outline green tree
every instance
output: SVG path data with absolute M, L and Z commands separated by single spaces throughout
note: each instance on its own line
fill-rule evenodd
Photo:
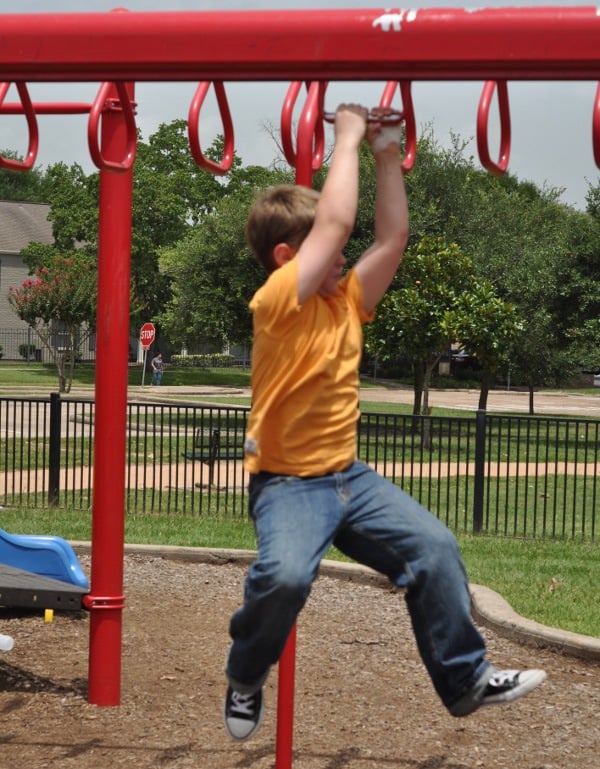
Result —
M 157 130 L 147 141 L 139 140 L 134 170 L 131 279 L 145 319 L 157 320 L 171 296 L 170 279 L 159 267 L 159 253 L 162 248 L 170 246 L 182 239 L 190 227 L 224 195 L 224 188 L 215 177 L 197 166 L 190 153 L 186 132 L 187 126 L 184 120 L 175 120 L 168 124 L 161 124 Z M 207 152 L 207 156 L 218 151 L 214 145 Z
M 586 198 L 587 208 L 585 213 L 576 212 L 569 217 L 567 225 L 567 249 L 569 258 L 564 261 L 559 280 L 561 288 L 561 307 L 565 333 L 574 352 L 574 359 L 577 364 L 587 370 L 600 370 L 600 182 L 594 187 L 590 187 Z
M 501 366 L 509 362 L 511 351 L 522 338 L 524 323 L 513 305 L 501 299 L 490 282 L 474 280 L 468 292 L 463 293 L 459 298 L 458 314 L 460 319 L 458 333 L 458 338 L 464 350 L 476 358 L 482 369 L 482 381 L 478 408 L 485 410 L 487 406 L 487 399 L 494 376 Z
M 479 280 L 475 274 L 472 260 L 463 254 L 456 244 L 447 244 L 439 238 L 424 238 L 408 248 L 392 289 L 383 299 L 373 324 L 366 329 L 367 350 L 386 360 L 394 359 L 402 349 L 406 352 L 413 363 L 414 383 L 414 415 L 428 413 L 428 395 L 432 373 L 442 356 L 454 342 L 458 341 L 471 353 L 476 355 L 491 375 L 508 353 L 507 343 L 520 327 L 513 307 L 497 297 L 491 284 Z
M 40 169 L 35 167 L 25 172 L 0 169 L 0 200 L 10 201 L 47 202 L 47 188 L 45 182 L 45 173 Z M 0 155 L 8 159 L 22 161 L 23 158 L 13 151 L 7 150 L 1 150 Z
M 221 348 L 229 342 L 246 343 L 251 340 L 252 326 L 248 303 L 253 293 L 265 279 L 264 270 L 253 257 L 245 239 L 245 224 L 256 190 L 269 185 L 291 181 L 290 173 L 256 167 L 248 167 L 235 172 L 230 183 L 233 191 L 217 202 L 212 210 L 204 214 L 198 224 L 177 244 L 160 252 L 160 268 L 171 282 L 172 296 L 157 319 L 172 341 L 193 350 L 201 341 Z
M 43 266 L 35 268 L 33 276 L 24 281 L 20 287 L 10 287 L 9 300 L 18 316 L 32 327 L 42 344 L 48 351 L 57 369 L 60 392 L 69 392 L 71 387 L 75 360 L 81 345 L 95 329 L 97 291 L 95 262 L 82 251 L 64 255 L 56 253 L 46 258 Z
M 173 244 L 183 238 L 188 230 L 203 214 L 212 210 L 217 201 L 226 194 L 227 185 L 197 166 L 189 150 L 185 120 L 177 120 L 162 125 L 146 141 L 140 136 L 134 165 L 131 269 L 133 290 L 137 298 L 136 311 L 146 319 L 153 319 L 162 311 L 170 296 L 170 282 L 168 276 L 159 269 L 158 256 L 160 249 Z M 80 166 L 59 163 L 49 167 L 43 176 L 56 247 L 65 252 L 84 245 L 92 251 L 97 250 L 98 234 L 98 205 L 99 173 L 86 175 Z M 223 144 L 220 136 L 205 152 L 212 160 L 218 157 Z M 235 158 L 234 168 L 240 165 L 240 160 Z
M 591 191 L 588 213 L 577 212 L 559 202 L 561 190 L 554 188 L 540 189 L 530 182 L 522 182 L 510 174 L 496 178 L 475 167 L 471 158 L 465 156 L 465 145 L 459 137 L 453 136 L 450 149 L 442 149 L 427 132 L 420 143 L 417 165 L 407 180 L 413 234 L 441 235 L 447 242 L 456 242 L 463 252 L 471 256 L 477 277 L 490 282 L 499 298 L 513 305 L 527 328 L 537 319 L 541 325 L 519 343 L 526 346 L 535 337 L 537 346 L 529 355 L 512 356 L 511 373 L 532 388 L 551 382 L 567 381 L 579 365 L 591 357 L 598 327 L 598 237 L 592 214 L 600 197 Z M 544 366 L 535 361 L 542 352 L 538 346 L 543 343 Z M 486 378 L 484 374 L 482 400 L 485 396 Z M 503 370 L 507 364 L 500 362 L 497 370 Z
M 393 360 L 401 350 L 405 350 L 413 364 L 414 384 L 414 396 L 413 411 L 415 415 L 428 412 L 428 393 L 432 373 L 441 357 L 458 335 L 459 325 L 458 309 L 460 295 L 469 288 L 472 278 L 472 263 L 455 244 L 447 245 L 438 238 L 423 237 L 418 243 L 408 248 L 392 289 L 382 300 L 374 321 L 366 330 L 367 349 L 382 360 Z
M 87 176 L 79 164 L 67 165 L 61 162 L 48 167 L 45 181 L 48 196 L 46 202 L 50 204 L 49 218 L 52 223 L 53 234 L 55 245 L 59 250 L 69 251 L 82 244 L 86 244 L 95 250 L 98 239 L 98 173 Z

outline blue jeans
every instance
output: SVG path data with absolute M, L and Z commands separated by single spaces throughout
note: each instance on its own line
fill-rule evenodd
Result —
M 485 676 L 489 663 L 484 660 L 485 643 L 471 620 L 471 602 L 466 573 L 455 538 L 439 520 L 408 495 L 364 464 L 356 461 L 344 471 L 310 479 L 261 473 L 250 477 L 250 512 L 257 534 L 258 554 L 246 577 L 243 606 L 233 615 L 230 625 L 231 644 L 226 672 L 232 686 L 248 693 L 263 685 L 271 666 L 279 660 L 289 634 L 317 576 L 320 562 L 332 543 L 351 558 L 387 576 L 395 586 L 406 588 L 406 600 L 420 654 L 442 702 L 449 708 Z

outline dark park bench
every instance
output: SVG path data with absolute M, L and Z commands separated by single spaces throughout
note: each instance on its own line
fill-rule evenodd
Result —
M 199 461 L 209 466 L 209 483 L 212 487 L 214 476 L 214 467 L 217 461 L 222 460 L 242 460 L 244 457 L 244 452 L 242 447 L 232 446 L 227 443 L 224 447 L 221 443 L 221 433 L 219 429 L 213 429 L 208 446 L 206 444 L 202 429 L 197 429 L 195 433 L 193 448 L 191 451 L 184 451 L 182 454 L 185 459 L 193 461 Z

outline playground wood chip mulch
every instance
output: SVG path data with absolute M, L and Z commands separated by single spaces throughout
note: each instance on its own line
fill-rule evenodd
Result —
M 14 650 L 0 653 L 0 769 L 120 769 L 271 769 L 275 766 L 276 736 L 277 668 L 266 685 L 266 718 L 257 736 L 244 743 L 231 742 L 222 728 L 223 670 L 228 644 L 228 621 L 241 600 L 245 567 L 174 561 L 129 554 L 125 560 L 126 608 L 124 612 L 121 706 L 101 707 L 87 703 L 89 616 L 57 613 L 51 623 L 44 622 L 43 614 L 0 610 L 0 632 L 14 637 Z M 379 585 L 320 576 L 298 624 L 293 768 L 307 769 L 597 769 L 600 752 L 600 666 L 553 652 L 515 644 L 484 628 L 492 661 L 503 667 L 544 667 L 549 678 L 535 693 L 510 706 L 485 708 L 466 719 L 452 719 L 438 701 L 418 656 L 402 595 Z M 89 574 L 89 559 L 81 557 L 83 567 Z

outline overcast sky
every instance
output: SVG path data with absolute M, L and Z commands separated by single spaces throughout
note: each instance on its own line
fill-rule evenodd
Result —
M 523 180 L 531 180 L 540 186 L 564 188 L 563 201 L 583 209 L 589 182 L 595 186 L 600 179 L 593 157 L 591 133 L 592 111 L 596 88 L 596 82 L 542 82 L 509 83 L 512 135 L 509 170 Z M 0 0 L 0 13 L 108 11 L 117 6 L 139 11 L 290 9 L 311 8 L 385 8 L 385 3 L 366 0 L 265 0 L 259 2 L 184 0 L 86 0 Z M 276 148 L 262 126 L 266 120 L 278 128 L 281 107 L 287 88 L 287 83 L 230 83 L 227 89 L 236 135 L 235 146 L 244 163 L 270 164 L 276 154 Z M 477 107 L 483 83 L 479 82 L 435 82 L 413 84 L 413 97 L 419 136 L 424 126 L 431 125 L 440 144 L 448 145 L 451 131 L 470 141 L 468 152 L 476 157 L 475 133 Z M 40 116 L 40 149 L 37 163 L 42 166 L 60 161 L 80 163 L 88 173 L 94 170 L 87 146 L 87 116 Z M 163 122 L 186 117 L 195 88 L 195 83 L 141 83 L 136 86 L 137 122 L 145 139 Z M 97 88 L 96 83 L 78 84 L 31 84 L 30 91 L 34 101 L 93 101 Z M 351 100 L 374 106 L 379 100 L 383 86 L 378 83 L 339 83 L 330 85 L 327 94 L 327 109 L 333 109 L 338 101 Z M 538 0 L 472 3 L 453 0 L 421 2 L 412 1 L 404 7 L 464 8 L 502 6 L 585 6 L 586 2 Z M 22 117 L 0 116 L 0 146 L 25 154 L 27 148 Z M 210 92 L 202 113 L 201 134 L 203 147 L 208 145 L 222 128 Z M 16 101 L 15 91 L 11 89 L 5 100 Z M 494 147 L 494 132 L 490 130 L 490 148 Z

